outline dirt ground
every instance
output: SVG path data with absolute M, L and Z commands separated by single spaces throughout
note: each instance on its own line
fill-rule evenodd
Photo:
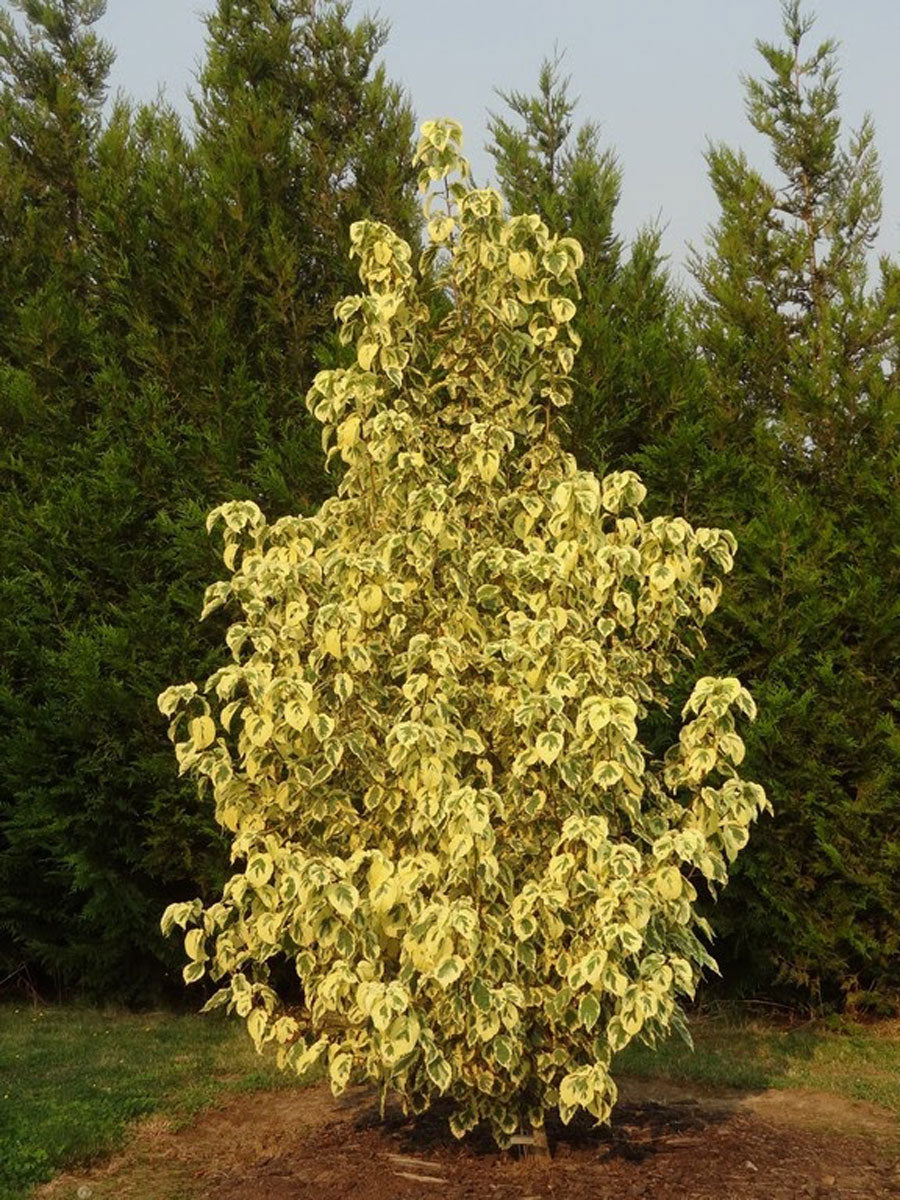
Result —
M 552 1159 L 521 1158 L 521 1151 L 498 1152 L 489 1138 L 475 1135 L 457 1144 L 437 1113 L 412 1122 L 394 1110 L 382 1121 L 371 1093 L 360 1089 L 335 1102 L 326 1087 L 235 1096 L 188 1127 L 175 1131 L 158 1117 L 143 1122 L 125 1151 L 105 1164 L 58 1178 L 35 1193 L 40 1200 L 415 1200 L 431 1197 L 442 1200 L 544 1200 L 799 1200 L 810 1196 L 834 1200 L 900 1198 L 900 1130 L 889 1112 L 820 1093 L 770 1091 L 750 1095 L 711 1093 L 654 1082 L 624 1081 L 611 1128 L 595 1130 L 588 1124 L 548 1125 Z

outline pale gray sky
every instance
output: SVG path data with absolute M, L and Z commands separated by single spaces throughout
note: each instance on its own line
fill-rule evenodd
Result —
M 665 226 L 664 247 L 677 265 L 683 262 L 688 241 L 698 245 L 717 214 L 702 155 L 708 138 L 743 147 L 759 166 L 767 166 L 765 146 L 744 118 L 741 72 L 757 73 L 763 65 L 754 47 L 755 38 L 781 39 L 779 0 L 570 0 L 449 0 L 442 4 L 410 0 L 357 1 L 352 12 L 376 11 L 390 22 L 392 32 L 383 56 L 391 76 L 407 87 L 420 120 L 448 115 L 463 121 L 468 152 L 479 182 L 490 182 L 490 159 L 484 152 L 486 110 L 502 106 L 493 88 L 533 90 L 542 57 L 552 54 L 554 43 L 565 52 L 565 68 L 581 101 L 576 115 L 599 122 L 603 141 L 617 151 L 625 176 L 617 230 L 629 238 L 642 223 L 658 219 Z M 810 7 L 819 15 L 812 37 L 834 36 L 841 42 L 842 110 L 846 126 L 856 126 L 866 110 L 874 116 L 885 187 L 885 208 L 879 250 L 900 256 L 900 78 L 896 68 L 900 31 L 900 0 L 820 0 Z M 112 83 L 137 99 L 152 99 L 160 86 L 183 113 L 189 112 L 184 95 L 193 82 L 203 49 L 202 13 L 211 7 L 211 0 L 110 0 L 100 30 L 119 52 Z

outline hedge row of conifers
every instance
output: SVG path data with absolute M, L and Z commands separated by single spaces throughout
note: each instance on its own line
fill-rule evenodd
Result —
M 103 0 L 16 0 L 20 18 L 0 14 L 0 976 L 23 972 L 43 991 L 147 1003 L 180 992 L 180 949 L 162 942 L 157 920 L 169 900 L 217 893 L 228 861 L 209 810 L 176 774 L 155 696 L 174 680 L 205 677 L 222 658 L 224 618 L 197 624 L 202 591 L 220 572 L 204 529 L 205 512 L 227 498 L 253 498 L 271 516 L 314 509 L 333 489 L 303 397 L 315 371 L 345 354 L 330 335 L 333 302 L 357 284 L 347 254 L 349 224 L 370 215 L 418 239 L 411 159 L 415 120 L 408 100 L 375 64 L 386 30 L 329 0 L 219 0 L 212 14 L 190 129 L 167 106 L 104 105 L 112 51 L 101 41 Z M 761 79 L 748 85 L 749 121 L 771 142 L 776 165 L 769 181 L 731 147 L 712 147 L 707 164 L 721 212 L 684 292 L 672 283 L 652 229 L 625 243 L 615 227 L 621 170 L 590 124 L 576 129 L 565 82 L 548 62 L 533 96 L 510 94 L 490 133 L 497 180 L 509 203 L 577 236 L 586 251 L 570 446 L 585 468 L 639 470 L 655 508 L 734 530 L 740 555 L 697 673 L 736 674 L 753 690 L 761 715 L 749 738 L 747 776 L 765 783 L 777 813 L 757 829 L 725 895 L 712 909 L 726 988 L 737 994 L 892 1008 L 900 996 L 900 733 L 897 728 L 900 357 L 900 268 L 890 260 L 868 267 L 882 204 L 872 128 L 841 131 L 833 46 L 810 43 L 807 18 L 786 3 L 783 45 L 762 47 Z

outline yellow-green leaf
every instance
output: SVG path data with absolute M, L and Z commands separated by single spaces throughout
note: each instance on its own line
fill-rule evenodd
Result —
M 208 747 L 215 740 L 215 724 L 209 716 L 202 716 L 194 719 L 190 722 L 189 729 L 190 736 L 196 750 L 202 750 Z
M 549 766 L 558 758 L 563 748 L 564 740 L 561 734 L 553 731 L 546 731 L 539 736 L 535 745 L 535 749 L 540 759 Z
M 520 279 L 529 279 L 533 274 L 533 263 L 532 256 L 526 251 L 513 252 L 509 255 L 508 266 L 511 274 Z
M 357 599 L 360 608 L 364 613 L 371 614 L 377 613 L 381 609 L 383 602 L 383 593 L 381 587 L 376 584 L 369 584 L 360 589 Z

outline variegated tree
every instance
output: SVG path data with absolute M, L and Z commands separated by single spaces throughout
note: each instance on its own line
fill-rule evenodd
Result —
M 560 448 L 553 415 L 570 400 L 568 377 L 579 342 L 571 328 L 581 251 L 576 241 L 553 236 L 536 216 L 506 216 L 496 192 L 469 187 L 458 124 L 426 123 L 418 149 L 429 244 L 416 271 L 409 246 L 381 223 L 361 222 L 351 232 L 364 290 L 337 305 L 342 341 L 357 350 L 353 366 L 319 374 L 308 396 L 328 454 L 346 465 L 337 493 L 313 516 L 268 522 L 252 502 L 224 503 L 209 519 L 224 522 L 224 560 L 231 577 L 209 588 L 205 612 L 232 602 L 243 611 L 226 638 L 233 660 L 204 684 L 170 688 L 160 699 L 181 766 L 213 793 L 218 819 L 233 838 L 234 872 L 219 903 L 170 905 L 162 926 L 186 928 L 187 982 L 209 975 L 222 984 L 207 1007 L 225 1005 L 245 1019 L 256 1046 L 275 1043 L 279 1063 L 302 1074 L 323 1060 L 336 1094 L 355 1078 L 369 1080 L 417 1112 L 449 1096 L 455 1135 L 487 1118 L 499 1143 L 557 1106 L 564 1122 L 581 1106 L 605 1121 L 615 1099 L 610 1059 L 636 1035 L 652 1042 L 674 1026 L 685 1031 L 678 997 L 691 995 L 707 955 L 692 876 L 720 885 L 766 798 L 736 773 L 743 751 L 734 714 L 754 715 L 751 698 L 735 678 L 701 678 L 687 704 L 679 742 L 658 762 L 642 746 L 640 722 L 665 697 L 676 660 L 696 644 L 736 548 L 730 533 L 639 513 L 645 490 L 632 472 L 595 479 Z M 295 962 L 306 1001 L 301 1011 L 285 1012 L 269 983 L 269 962 L 285 954 Z

